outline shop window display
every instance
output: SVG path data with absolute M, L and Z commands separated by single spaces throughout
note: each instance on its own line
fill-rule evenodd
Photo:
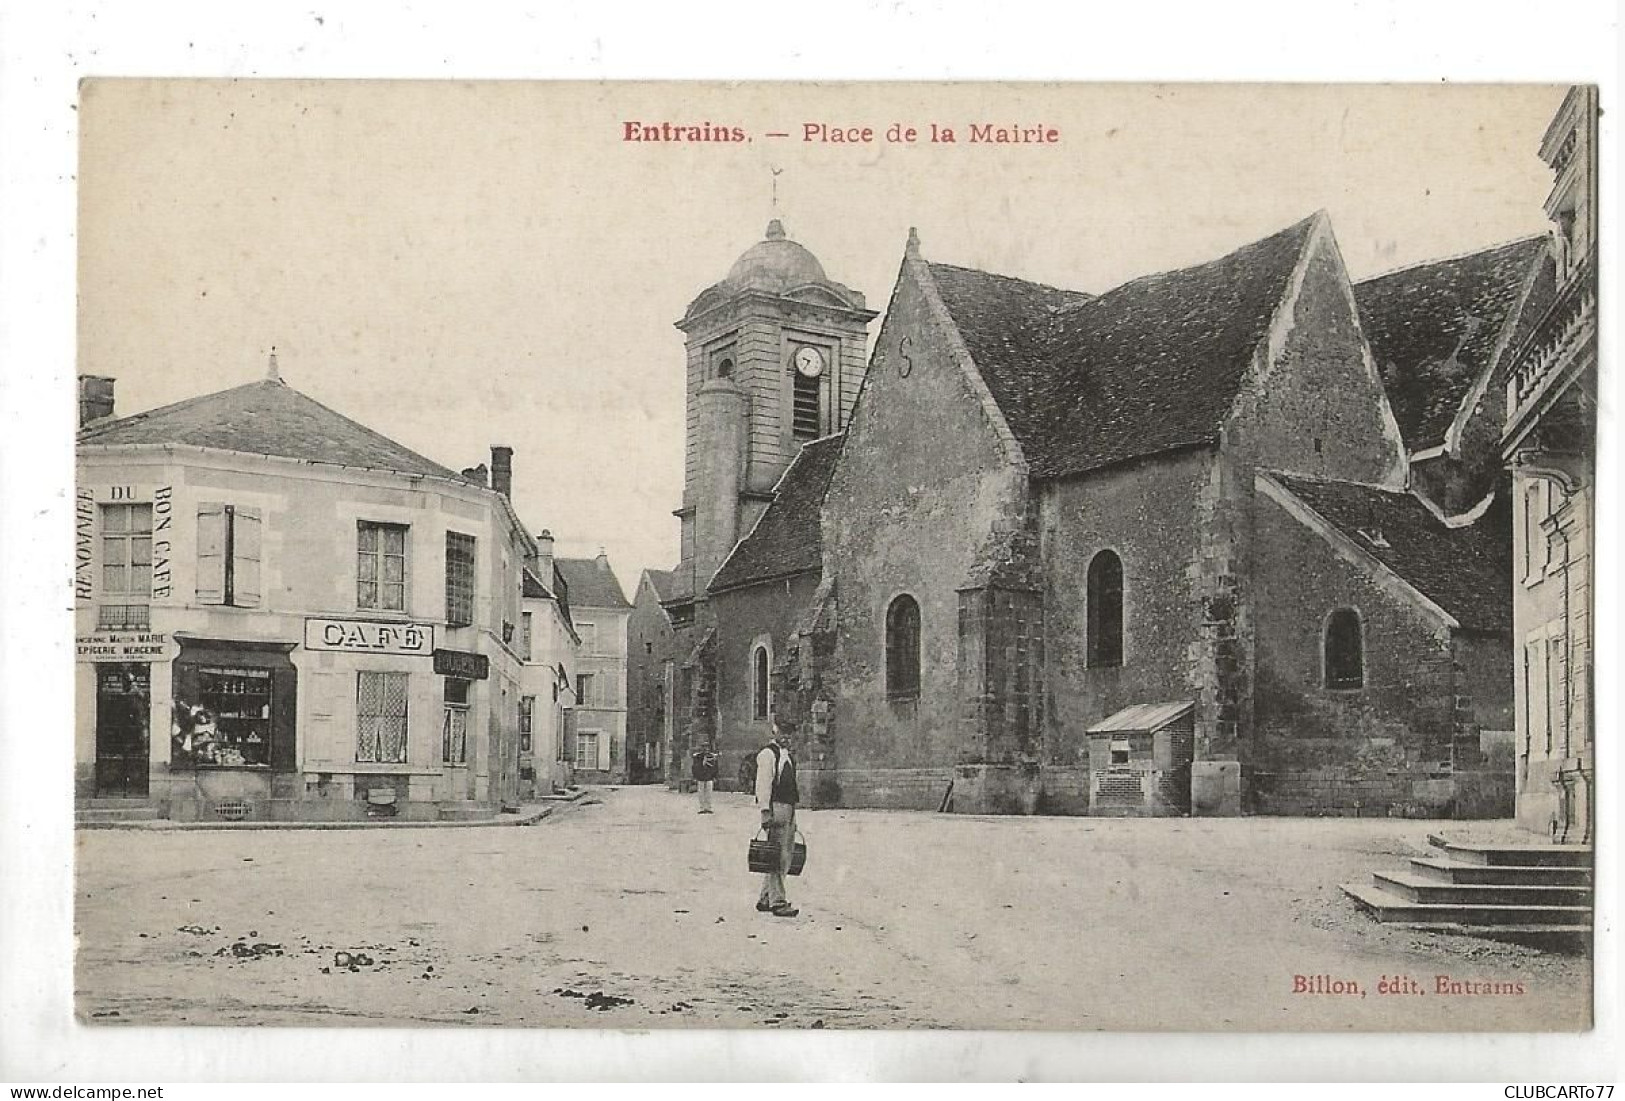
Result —
M 269 669 L 206 667 L 197 669 L 197 689 L 195 702 L 178 701 L 175 706 L 172 763 L 178 766 L 267 767 L 271 764 L 273 678 Z

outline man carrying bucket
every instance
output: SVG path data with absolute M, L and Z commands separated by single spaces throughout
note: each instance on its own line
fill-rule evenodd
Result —
M 772 721 L 770 741 L 756 755 L 755 797 L 761 808 L 761 826 L 767 833 L 769 843 L 776 848 L 779 858 L 775 869 L 764 873 L 762 887 L 756 910 L 778 917 L 795 917 L 799 912 L 787 899 L 785 876 L 790 865 L 795 835 L 795 811 L 799 798 L 795 767 L 788 744 L 777 723 Z

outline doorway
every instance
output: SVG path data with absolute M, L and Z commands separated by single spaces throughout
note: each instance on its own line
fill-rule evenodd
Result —
M 97 796 L 144 798 L 148 793 L 149 764 L 150 664 L 106 663 L 97 665 L 96 730 L 96 764 L 95 787 Z

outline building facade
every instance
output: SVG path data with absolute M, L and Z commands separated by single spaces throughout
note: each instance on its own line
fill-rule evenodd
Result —
M 525 564 L 522 589 L 521 652 L 520 774 L 522 791 L 530 796 L 543 796 L 564 791 L 574 784 L 574 764 L 570 756 L 569 728 L 574 699 L 572 674 L 580 644 L 571 616 L 567 583 L 554 561 L 552 533 L 544 528 L 535 538 L 537 553 Z
M 1571 88 L 1542 140 L 1540 154 L 1556 177 L 1545 208 L 1554 225 L 1555 293 L 1549 302 L 1535 304 L 1527 313 L 1527 334 L 1515 348 L 1504 390 L 1505 424 L 1500 453 L 1511 471 L 1513 512 L 1513 609 L 1516 681 L 1517 816 L 1520 824 L 1563 842 L 1592 842 L 1595 770 L 1593 691 L 1593 560 L 1597 384 L 1598 176 L 1598 95 L 1596 87 Z
M 485 813 L 518 799 L 522 659 L 519 646 L 521 568 L 535 547 L 507 501 L 510 451 L 493 449 L 493 466 L 503 473 L 496 490 L 478 485 L 303 396 L 275 376 L 271 378 L 129 417 L 112 417 L 112 380 L 81 380 L 83 426 L 78 439 L 76 796 L 83 801 L 113 799 L 141 804 L 173 819 L 359 819 L 381 815 L 431 819 Z
M 580 642 L 574 666 L 569 670 L 573 677 L 573 707 L 568 718 L 567 755 L 576 782 L 620 784 L 628 781 L 627 736 L 627 627 L 631 608 L 604 552 L 592 559 L 555 559 L 556 570 L 566 583 L 573 625 Z
M 643 570 L 628 617 L 627 688 L 627 737 L 629 764 L 628 780 L 633 783 L 657 783 L 686 779 L 686 761 L 671 759 L 675 711 L 674 698 L 678 655 L 675 651 L 676 634 L 661 602 L 672 594 L 672 571 Z

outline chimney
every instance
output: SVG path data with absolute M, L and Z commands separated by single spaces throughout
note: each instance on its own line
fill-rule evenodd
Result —
M 554 563 L 554 539 L 549 529 L 543 529 L 535 539 L 538 547 L 537 564 L 537 574 L 544 585 L 551 589 L 553 585 Z
M 484 463 L 477 466 L 461 470 L 463 477 L 483 487 L 488 487 L 488 472 Z
M 79 427 L 83 428 L 94 422 L 112 417 L 114 412 L 114 392 L 115 380 L 110 377 L 87 375 L 79 375 L 78 380 L 79 414 Z
M 511 499 L 512 481 L 512 463 L 513 449 L 509 447 L 493 445 L 491 449 L 491 488 L 503 495 Z

